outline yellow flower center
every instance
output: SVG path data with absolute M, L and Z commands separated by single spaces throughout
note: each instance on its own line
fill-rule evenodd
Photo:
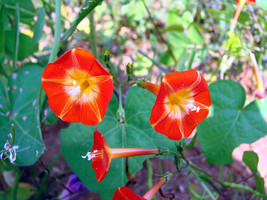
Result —
M 95 86 L 94 78 L 89 76 L 90 75 L 86 72 L 82 71 L 72 71 L 72 73 L 69 73 L 71 77 L 72 83 L 71 83 L 67 85 L 71 86 L 70 90 L 68 87 L 68 93 L 70 94 L 74 97 L 78 98 L 85 94 L 89 97 L 90 91 L 93 87 L 94 84 Z
M 187 113 L 186 110 L 186 106 L 187 108 L 188 103 L 190 103 L 192 97 L 191 92 L 190 90 L 182 89 L 168 96 L 166 100 L 167 100 L 167 107 L 169 111 L 173 111 L 175 113 L 179 112 L 179 113 L 183 114 Z

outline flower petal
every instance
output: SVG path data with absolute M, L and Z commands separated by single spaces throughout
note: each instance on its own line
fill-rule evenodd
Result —
M 192 132 L 196 127 L 198 123 L 202 122 L 207 116 L 209 112 L 208 108 L 211 104 L 210 95 L 206 81 L 200 73 L 194 70 L 190 70 L 186 71 L 180 72 L 175 72 L 165 75 L 161 84 L 157 97 L 155 104 L 152 109 L 150 118 L 150 122 L 153 128 L 158 132 L 168 136 L 169 139 L 178 140 L 189 137 Z
M 146 199 L 134 193 L 133 191 L 126 187 L 119 187 L 115 192 L 113 196 L 112 200 L 146 200 Z
M 100 94 L 95 93 L 91 93 L 91 97 L 90 95 L 89 97 L 84 94 L 82 97 L 81 102 L 81 110 L 80 114 L 81 118 L 81 122 L 86 125 L 90 125 L 93 126 L 97 124 L 101 121 L 103 120 L 108 104 L 109 101 L 103 96 Z
M 61 92 L 51 98 L 49 98 L 48 103 L 55 114 L 60 118 L 65 121 L 68 120 L 68 121 L 77 122 L 79 121 L 79 117 L 78 117 L 77 113 L 70 115 L 72 116 L 66 115 L 71 109 L 75 109 L 77 107 L 73 108 L 73 106 L 76 106 L 76 102 L 75 99 L 71 98 L 67 93 L 63 92 Z M 76 112 L 72 110 L 71 112 Z
M 57 66 L 62 68 L 69 72 L 70 72 L 73 70 L 81 70 L 87 72 L 88 72 L 95 61 L 95 58 L 93 54 L 88 51 L 85 50 L 80 48 L 76 48 L 69 51 L 64 54 L 54 62 L 54 65 L 58 65 Z
M 95 125 L 102 121 L 104 117 L 109 101 L 112 97 L 113 91 L 113 84 L 112 77 L 104 67 L 94 58 L 93 54 L 83 49 L 74 49 L 67 52 L 56 61 L 47 65 L 42 75 L 42 85 L 49 99 L 48 103 L 57 116 L 61 118 L 62 120 L 70 122 L 81 122 L 87 125 Z M 81 104 L 85 103 L 85 105 Z
M 67 71 L 62 68 L 57 66 L 52 63 L 49 63 L 46 67 L 42 75 L 42 82 L 47 82 L 56 83 L 64 85 L 68 85 L 72 84 L 71 80 L 69 79 L 71 78 Z
M 101 133 L 96 130 L 95 129 L 94 136 L 94 141 L 93 145 L 92 152 L 98 152 L 102 154 L 92 159 L 92 166 L 95 172 L 96 176 L 98 182 L 101 182 L 104 178 L 106 175 L 108 171 L 110 166 L 111 160 L 108 153 L 109 147 L 105 139 Z

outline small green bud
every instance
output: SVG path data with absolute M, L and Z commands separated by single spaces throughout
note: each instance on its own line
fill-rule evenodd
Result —
M 104 54 L 104 61 L 107 65 L 110 61 L 111 55 L 109 50 L 106 50 Z
M 131 76 L 133 75 L 133 63 L 130 64 L 129 62 L 126 66 L 126 72 L 128 77 L 128 81 L 132 80 Z

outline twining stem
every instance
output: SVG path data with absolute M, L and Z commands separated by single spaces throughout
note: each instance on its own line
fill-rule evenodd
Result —
M 223 187 L 225 188 L 228 187 L 239 189 L 247 190 L 248 191 L 259 197 L 263 197 L 266 198 L 267 196 L 267 195 L 261 193 L 257 191 L 256 191 L 249 187 L 241 184 L 229 182 L 223 182 L 215 178 L 205 171 L 203 170 L 199 167 L 195 165 L 190 161 L 188 160 L 182 155 L 182 159 L 185 160 L 186 163 L 189 164 L 190 167 L 194 169 L 203 173 L 208 176 L 213 180 L 218 183 Z M 195 175 L 195 172 L 194 173 Z
M 175 66 L 178 62 L 178 61 L 174 54 L 170 45 L 164 38 L 162 34 L 159 30 L 152 17 L 150 10 L 149 10 L 147 5 L 145 1 L 146 0 L 142 0 L 142 1 L 147 12 L 149 17 L 149 19 L 153 25 L 155 29 L 156 32 L 164 44 L 165 43 L 167 46 L 168 50 L 170 53 L 175 63 Z
M 14 52 L 13 65 L 13 69 L 14 71 L 17 67 L 18 52 L 19 46 L 19 25 L 20 17 L 19 4 L 17 3 L 16 2 L 15 18 L 15 35 L 14 42 L 15 40 Z
M 97 59 L 98 59 L 97 48 L 96 40 L 95 27 L 94 16 L 94 12 L 93 10 L 89 13 L 90 29 L 90 43 L 92 52 L 96 58 Z
M 54 41 L 52 47 L 50 56 L 49 61 L 49 63 L 54 62 L 56 59 L 59 48 L 60 43 L 59 41 L 60 37 L 61 23 L 61 0 L 55 0 L 55 9 L 56 15 L 55 28 Z
M 153 175 L 153 171 L 150 159 L 148 159 L 146 160 L 147 174 L 147 183 L 148 189 L 152 188 L 153 186 L 153 181 L 152 183 Z M 155 197 L 153 197 L 152 200 L 155 200 Z
M 220 184 L 220 185 L 224 187 L 224 186 L 223 182 L 213 177 L 208 173 L 196 165 L 194 164 L 190 161 L 183 155 L 182 154 L 182 158 L 191 168 L 196 169 L 196 170 L 201 172 L 210 177 L 216 182 Z
M 246 190 L 250 192 L 259 197 L 267 198 L 267 195 L 265 194 L 259 193 L 261 192 L 256 191 L 249 187 L 244 185 L 235 183 L 227 182 L 223 182 L 224 186 L 233 188 L 237 189 L 241 189 Z

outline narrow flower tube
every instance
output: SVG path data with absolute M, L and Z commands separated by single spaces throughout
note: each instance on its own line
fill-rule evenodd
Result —
M 232 29 L 234 29 L 238 20 L 240 14 L 242 10 L 246 3 L 247 4 L 253 4 L 257 1 L 255 0 L 236 0 L 234 1 L 238 2 L 238 6 L 237 6 L 236 10 L 232 23 Z
M 112 77 L 106 69 L 97 61 L 92 53 L 83 49 L 77 48 L 67 52 L 59 58 L 54 63 L 50 63 L 46 66 L 42 75 L 42 79 L 41 84 L 48 97 L 48 104 L 56 115 L 64 121 L 71 122 L 80 122 L 86 125 L 96 125 L 103 120 L 108 104 L 111 99 L 113 92 L 113 84 Z
M 141 82 L 139 85 L 144 88 L 148 90 L 153 93 L 153 94 L 157 96 L 160 86 L 160 85 L 155 84 L 148 82 Z
M 150 155 L 155 155 L 160 154 L 160 150 L 159 149 L 127 148 L 110 148 L 102 134 L 96 130 L 95 129 L 94 136 L 94 141 L 92 149 L 92 152 L 88 152 L 85 156 L 82 156 L 82 158 L 88 158 L 88 160 L 92 160 L 92 166 L 95 172 L 98 183 L 102 181 L 106 175 L 109 169 L 112 159 L 127 157 L 135 156 Z
M 253 68 L 257 84 L 257 88 L 255 92 L 255 96 L 258 98 L 264 99 L 265 97 L 265 89 L 262 76 L 258 66 L 257 61 L 254 54 L 251 51 L 250 53 L 250 57 L 253 64 Z
M 167 180 L 167 178 L 165 177 L 163 178 L 162 178 L 149 190 L 148 190 L 146 194 L 142 197 L 136 194 L 131 190 L 126 187 L 121 187 L 116 190 L 112 199 L 113 200 L 151 200 L 155 195 L 161 187 Z
M 174 140 L 178 140 L 189 137 L 190 135 L 196 127 L 198 123 L 202 122 L 207 116 L 209 112 L 209 107 L 211 104 L 210 95 L 207 83 L 203 77 L 200 73 L 192 69 L 187 71 L 179 72 L 178 71 L 171 73 L 165 75 L 159 88 L 158 92 L 152 92 L 157 95 L 155 105 L 153 106 L 150 118 L 150 122 L 153 128 L 158 132 L 165 135 L 170 139 Z M 149 84 L 142 84 L 143 87 L 149 90 L 151 88 Z

